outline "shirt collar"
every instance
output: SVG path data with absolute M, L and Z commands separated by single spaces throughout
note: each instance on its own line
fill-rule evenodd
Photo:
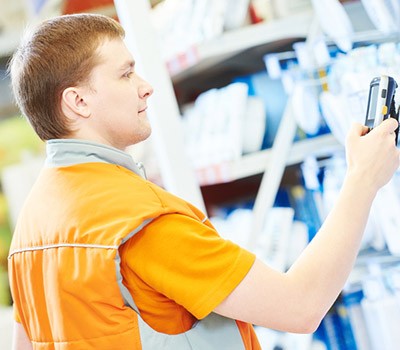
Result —
M 53 167 L 69 166 L 78 164 L 87 163 L 98 162 L 114 164 L 122 166 L 132 171 L 142 177 L 144 177 L 144 173 L 129 154 L 113 147 L 84 140 L 70 139 L 54 139 L 46 142 L 46 152 L 47 156 L 46 161 L 46 166 Z

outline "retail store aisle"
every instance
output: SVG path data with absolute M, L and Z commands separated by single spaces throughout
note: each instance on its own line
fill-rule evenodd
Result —
M 13 320 L 12 315 L 12 308 L 10 307 L 0 307 L 0 349 L 5 350 L 11 350 L 12 328 L 12 324 Z

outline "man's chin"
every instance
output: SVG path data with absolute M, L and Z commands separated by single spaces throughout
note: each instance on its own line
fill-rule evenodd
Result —
M 152 130 L 149 126 L 149 129 L 143 132 L 139 135 L 135 135 L 135 138 L 131 140 L 129 145 L 125 146 L 127 147 L 130 147 L 138 144 L 146 140 L 151 136 Z

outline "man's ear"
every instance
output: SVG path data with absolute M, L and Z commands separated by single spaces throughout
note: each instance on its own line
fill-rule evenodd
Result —
M 91 113 L 90 109 L 85 100 L 83 92 L 80 88 L 76 87 L 69 87 L 64 90 L 62 94 L 61 103 L 61 107 L 63 112 L 66 117 L 72 119 L 76 119 L 80 117 L 86 118 L 90 117 Z

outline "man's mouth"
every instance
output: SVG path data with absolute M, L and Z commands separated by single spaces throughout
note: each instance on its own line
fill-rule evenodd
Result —
M 146 111 L 147 107 L 144 108 L 140 110 L 139 109 L 139 113 L 141 113 L 145 111 Z

